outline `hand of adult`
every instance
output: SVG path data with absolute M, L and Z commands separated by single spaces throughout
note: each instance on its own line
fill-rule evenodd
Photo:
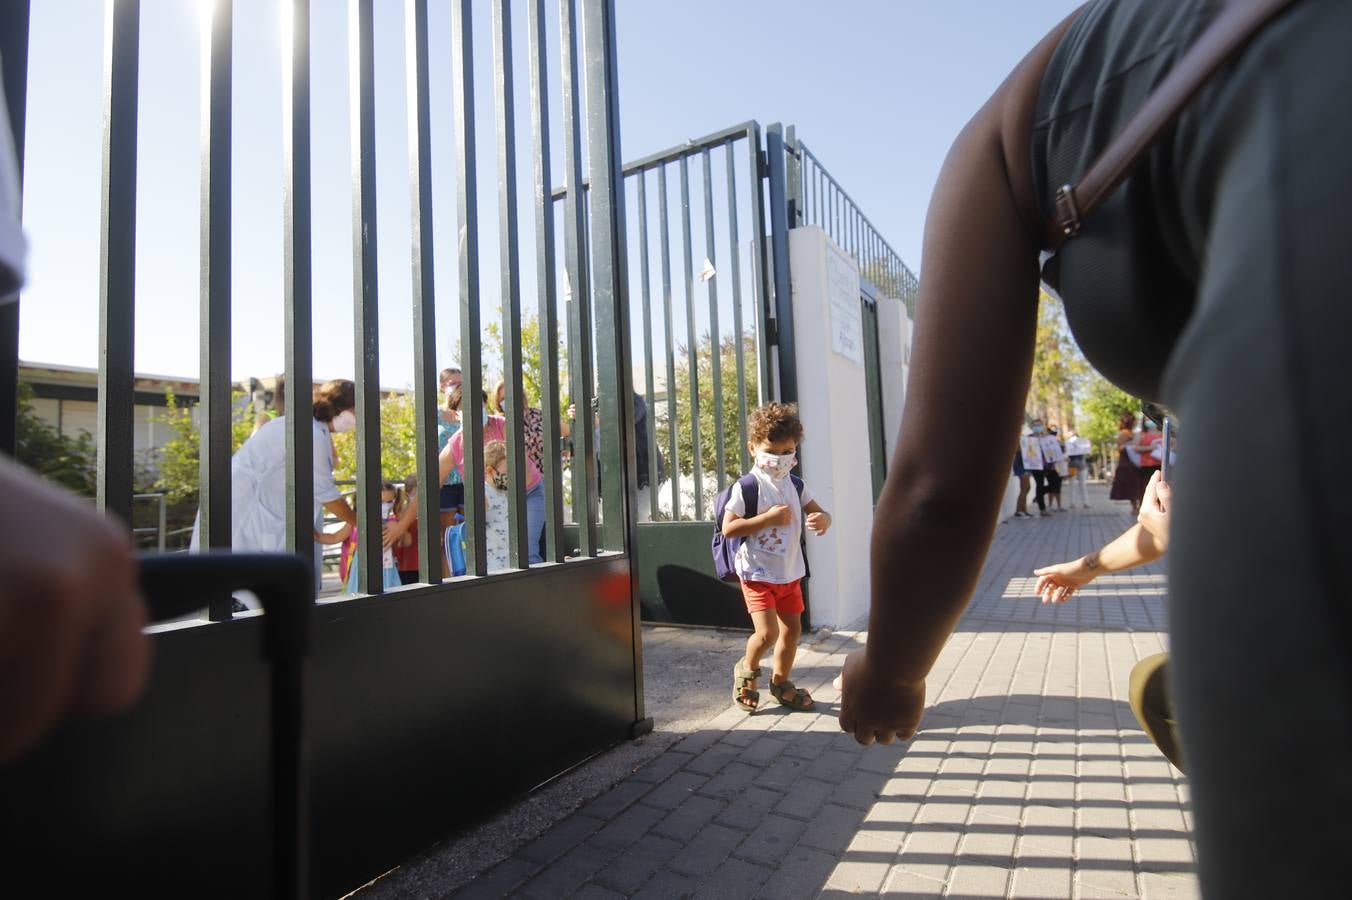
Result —
M 126 530 L 97 515 L 90 506 L 8 463 L 0 463 L 0 495 L 6 498 L 0 514 L 0 761 L 14 758 L 28 750 L 66 716 L 108 716 L 129 707 L 142 692 L 150 669 L 151 646 L 143 632 L 147 613 L 138 589 L 137 569 Z
M 1056 604 L 1064 602 L 1070 598 L 1076 590 L 1092 581 L 1096 573 L 1085 566 L 1083 558 L 1071 562 L 1063 563 L 1036 569 L 1033 573 L 1039 577 L 1035 588 L 1043 604 Z
M 382 541 L 384 547 L 389 548 L 404 535 L 409 530 L 397 521 L 388 522 L 383 526 Z
M 852 734 L 860 744 L 868 745 L 874 743 L 891 744 L 895 739 L 908 740 L 915 734 L 924 711 L 925 681 L 909 683 L 887 673 L 878 671 L 870 665 L 865 650 L 856 650 L 847 656 L 841 675 L 842 700 L 840 714 L 841 730 Z
M 1171 486 L 1163 480 L 1159 471 L 1155 471 L 1148 482 L 1138 516 L 1138 523 L 1154 537 L 1161 551 L 1166 551 L 1169 539 L 1169 511 L 1171 503 Z

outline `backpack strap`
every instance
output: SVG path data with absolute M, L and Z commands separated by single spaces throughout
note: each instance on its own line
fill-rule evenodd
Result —
M 739 479 L 738 483 L 742 489 L 742 497 L 745 511 L 744 518 L 750 518 L 758 514 L 758 496 L 759 488 L 757 480 L 753 474 L 746 474 Z
M 1084 220 L 1121 184 L 1134 164 L 1175 120 L 1187 104 L 1217 70 L 1233 57 L 1263 25 L 1290 4 L 1291 0 L 1248 0 L 1244 2 L 1230 2 L 1160 82 L 1118 135 L 1112 140 L 1077 183 L 1060 186 L 1056 194 L 1055 211 L 1043 239 L 1046 248 L 1054 253 L 1070 238 L 1078 233 Z

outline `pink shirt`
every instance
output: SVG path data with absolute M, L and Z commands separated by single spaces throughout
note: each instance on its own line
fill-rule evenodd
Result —
M 464 480 L 463 461 L 463 439 L 465 432 L 463 428 L 449 438 L 444 452 L 450 453 L 455 469 Z M 507 441 L 505 417 L 489 416 L 483 431 L 483 442 L 486 444 L 494 440 Z M 525 461 L 527 469 L 527 478 L 526 487 L 527 491 L 534 489 L 542 481 L 542 476 L 535 464 L 527 457 Z

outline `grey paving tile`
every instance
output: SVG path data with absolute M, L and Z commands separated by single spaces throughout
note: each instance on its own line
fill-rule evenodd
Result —
M 649 834 L 641 837 L 609 862 L 593 876 L 597 882 L 625 894 L 632 894 L 654 877 L 662 868 L 682 847 L 681 843 L 655 835 Z

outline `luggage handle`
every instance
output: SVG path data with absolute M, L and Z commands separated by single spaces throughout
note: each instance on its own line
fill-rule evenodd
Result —
M 303 718 L 304 662 L 309 646 L 310 621 L 315 598 L 313 564 L 309 560 L 293 554 L 242 554 L 215 552 L 202 554 L 150 555 L 140 557 L 140 582 L 153 622 L 182 616 L 202 607 L 202 588 L 231 591 L 247 589 L 257 594 L 265 609 L 262 622 L 263 654 L 271 672 L 270 733 L 271 738 L 273 846 L 272 884 L 274 897 L 308 897 L 308 791 Z

